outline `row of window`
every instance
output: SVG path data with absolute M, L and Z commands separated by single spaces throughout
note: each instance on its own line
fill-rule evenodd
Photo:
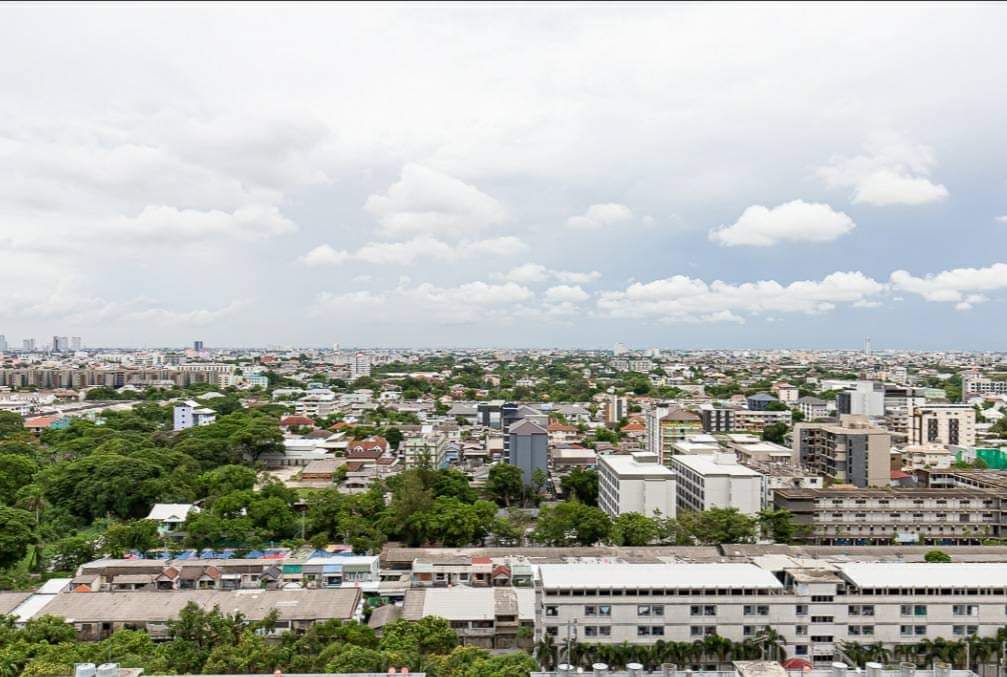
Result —
M 637 637 L 663 637 L 665 633 L 665 626 L 653 625 L 641 625 L 637 627 Z M 585 625 L 583 629 L 585 637 L 595 638 L 600 637 L 611 637 L 611 626 Z M 851 625 L 847 628 L 849 636 L 873 637 L 875 633 L 875 625 Z M 716 634 L 717 625 L 692 625 L 690 629 L 690 637 L 699 638 Z M 926 625 L 900 625 L 900 634 L 906 637 L 926 635 Z M 979 625 L 953 625 L 952 630 L 954 636 L 967 636 L 978 635 Z M 751 637 L 765 631 L 768 626 L 747 625 L 743 627 L 743 636 Z M 811 641 L 819 643 L 831 643 L 834 636 L 812 636 Z M 799 625 L 794 628 L 796 636 L 807 636 L 807 626 Z M 547 626 L 546 633 L 552 636 L 558 636 L 559 626 Z
M 928 616 L 928 606 L 923 604 L 901 604 L 900 615 L 919 617 Z M 588 617 L 611 617 L 612 605 L 585 605 L 583 613 Z M 690 617 L 711 617 L 717 614 L 717 605 L 690 605 Z M 875 605 L 848 605 L 848 616 L 874 617 L 875 613 Z M 952 608 L 953 616 L 978 616 L 978 604 L 954 604 Z M 664 605 L 637 605 L 637 616 L 664 616 Z M 769 616 L 769 605 L 743 605 L 744 616 Z M 832 616 L 811 616 L 811 623 L 832 623 L 834 619 Z M 808 604 L 795 605 L 795 612 L 798 617 L 808 615 Z M 545 616 L 558 616 L 558 606 L 548 604 L 545 608 Z

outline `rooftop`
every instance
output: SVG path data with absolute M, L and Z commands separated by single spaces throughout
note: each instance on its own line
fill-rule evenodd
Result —
M 539 568 L 542 584 L 545 589 L 592 588 L 612 589 L 659 588 L 667 589 L 690 588 L 694 589 L 715 588 L 752 588 L 779 589 L 783 587 L 779 580 L 771 573 L 752 564 L 742 563 L 695 563 L 655 564 L 594 563 L 590 564 L 543 564 Z

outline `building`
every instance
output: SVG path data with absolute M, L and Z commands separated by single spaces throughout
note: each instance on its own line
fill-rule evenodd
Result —
M 796 404 L 797 410 L 801 412 L 804 420 L 809 421 L 828 417 L 829 413 L 828 408 L 828 402 L 824 400 L 810 396 L 805 396 L 797 400 Z
M 193 350 L 198 353 L 204 352 L 204 341 L 200 340 L 193 340 Z
M 836 406 L 839 414 L 849 414 L 876 417 L 884 416 L 885 410 L 885 397 L 886 389 L 884 383 L 873 381 L 858 381 L 852 390 L 845 390 L 837 393 Z
M 604 413 L 604 421 L 608 424 L 613 424 L 618 422 L 623 418 L 628 416 L 629 411 L 628 404 L 628 400 L 626 396 L 613 393 L 607 393 L 602 404 Z
M 6 337 L 0 333 L 0 353 L 8 352 L 8 343 Z
M 774 385 L 773 389 L 780 402 L 790 405 L 798 401 L 800 397 L 800 390 L 798 387 L 788 383 L 778 383 Z
M 52 351 L 57 353 L 64 352 L 68 351 L 69 347 L 69 341 L 68 337 L 53 336 L 52 345 Z
M 768 410 L 770 404 L 780 402 L 777 398 L 770 394 L 765 392 L 760 392 L 746 397 L 746 403 L 749 410 L 756 411 L 764 411 Z
M 938 545 L 979 545 L 983 540 L 1001 533 L 1001 497 L 995 490 L 967 488 L 944 489 L 890 488 L 851 488 L 801 489 L 782 488 L 774 492 L 775 508 L 790 510 L 799 531 L 798 540 L 824 545 L 889 545 L 893 543 L 916 543 Z
M 524 483 L 527 485 L 531 483 L 533 473 L 538 469 L 547 472 L 548 456 L 548 433 L 546 428 L 530 419 L 521 419 L 508 428 L 508 442 L 507 457 L 509 463 L 521 469 Z
M 701 418 L 693 412 L 681 408 L 667 409 L 657 407 L 649 414 L 647 423 L 648 429 L 648 450 L 659 453 L 661 462 L 667 464 L 669 459 L 674 453 L 674 446 L 676 442 L 684 440 L 689 437 L 703 433 L 703 426 Z
M 1007 395 L 1007 380 L 996 380 L 976 375 L 971 375 L 962 377 L 962 389 L 963 399 L 970 395 Z
M 676 477 L 677 507 L 679 511 L 702 511 L 714 508 L 736 508 L 743 514 L 755 515 L 762 510 L 765 493 L 763 474 L 738 463 L 734 453 L 716 453 L 705 455 L 678 455 L 671 457 L 671 467 Z
M 792 422 L 792 413 L 789 409 L 783 410 L 759 410 L 737 409 L 732 416 L 732 432 L 762 433 L 767 426 L 782 423 L 789 426 Z
M 657 455 L 647 452 L 625 455 L 612 454 L 600 456 L 598 462 L 599 488 L 599 506 L 612 518 L 624 513 L 633 512 L 649 516 L 660 515 L 666 517 L 675 517 L 677 509 L 675 473 L 660 463 Z
M 890 463 L 891 435 L 888 431 L 872 426 L 864 417 L 852 416 L 842 416 L 838 423 L 833 422 L 801 423 L 795 424 L 792 435 L 792 450 L 794 463 L 806 467 L 831 479 L 836 482 L 853 484 L 859 487 L 884 487 L 889 485 L 891 477 Z
M 162 536 L 179 530 L 184 524 L 187 518 L 190 514 L 199 512 L 199 508 L 192 504 L 175 504 L 157 503 L 152 506 L 151 510 L 146 519 L 151 520 L 158 523 L 158 532 Z
M 25 352 L 34 352 L 36 348 L 36 340 L 33 338 L 27 338 L 22 340 L 22 347 Z
M 458 586 L 441 588 L 430 587 L 409 589 L 406 593 L 402 617 L 406 620 L 417 621 L 428 616 L 437 616 L 447 620 L 457 635 L 460 643 L 487 649 L 505 650 L 531 646 L 535 620 L 535 590 L 510 587 L 478 587 Z
M 212 409 L 203 406 L 192 400 L 176 403 L 174 407 L 173 429 L 177 431 L 213 423 L 216 418 L 216 412 Z
M 910 443 L 915 445 L 932 444 L 971 447 L 975 446 L 976 436 L 975 426 L 976 418 L 974 407 L 966 404 L 929 404 L 912 409 L 910 424 Z
M 759 564 L 730 562 L 655 564 L 602 563 L 541 564 L 537 610 L 537 636 L 550 635 L 558 645 L 572 626 L 579 642 L 610 644 L 653 644 L 659 642 L 695 642 L 715 633 L 734 642 L 755 641 L 768 627 L 777 631 L 783 640 L 785 655 L 817 664 L 832 664 L 843 642 L 879 642 L 890 650 L 900 646 L 914 647 L 924 640 L 996 637 L 1006 617 L 1003 600 L 1007 589 L 1007 563 L 834 562 L 800 560 L 786 556 L 766 559 Z M 699 666 L 715 670 L 718 665 Z
M 81 337 L 70 337 L 70 349 L 73 351 L 78 351 L 82 349 L 82 342 Z
M 356 352 L 353 357 L 349 365 L 351 378 L 354 380 L 363 377 L 367 377 L 371 375 L 371 360 L 369 354 L 362 352 Z

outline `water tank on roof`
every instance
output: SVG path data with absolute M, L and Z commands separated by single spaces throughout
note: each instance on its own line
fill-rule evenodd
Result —
M 116 663 L 105 663 L 98 666 L 95 677 L 118 677 L 119 673 L 119 665 Z
M 96 667 L 94 663 L 75 663 L 74 677 L 95 677 L 96 673 Z

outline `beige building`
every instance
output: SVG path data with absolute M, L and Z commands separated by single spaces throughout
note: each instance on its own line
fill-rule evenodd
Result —
M 975 446 L 976 436 L 975 425 L 976 421 L 975 410 L 970 404 L 928 404 L 913 409 L 910 418 L 910 443 L 915 445 L 932 444 L 971 447 Z
M 860 487 L 884 487 L 889 485 L 891 477 L 890 461 L 891 437 L 890 432 L 873 426 L 865 416 L 843 415 L 838 422 L 799 423 L 794 426 L 792 437 L 792 450 L 794 462 L 841 483 L 850 483 Z
M 598 469 L 599 479 L 599 505 L 611 518 L 630 511 L 650 516 L 657 514 L 673 518 L 676 514 L 676 480 L 674 472 L 660 463 L 656 454 L 646 452 L 624 455 L 603 455 L 599 457 Z

